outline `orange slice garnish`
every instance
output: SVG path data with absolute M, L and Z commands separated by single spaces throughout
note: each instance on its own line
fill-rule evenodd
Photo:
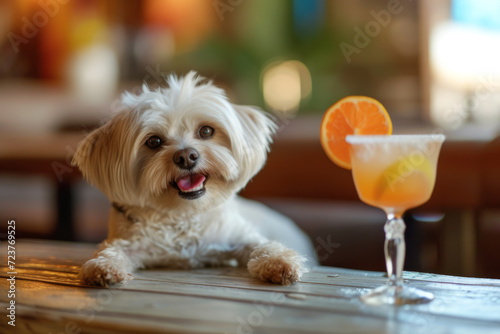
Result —
M 340 100 L 331 106 L 325 113 L 321 124 L 320 135 L 321 144 L 328 157 L 339 166 L 347 169 L 351 169 L 349 145 L 345 140 L 346 135 L 390 135 L 392 132 L 392 123 L 388 114 L 382 104 L 373 98 L 362 96 L 349 96 Z

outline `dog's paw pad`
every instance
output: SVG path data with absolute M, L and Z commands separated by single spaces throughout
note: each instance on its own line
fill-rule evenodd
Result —
M 82 267 L 78 278 L 84 283 L 88 285 L 101 286 L 106 287 L 110 285 L 131 280 L 133 276 L 114 262 L 112 259 L 100 257 L 87 261 Z
M 250 260 L 247 267 L 252 277 L 256 277 L 262 280 L 285 285 L 293 283 L 299 280 L 303 274 L 308 271 L 304 265 L 305 259 L 294 251 L 285 247 L 281 244 L 277 242 L 270 242 L 256 248 L 250 256 Z
M 286 285 L 293 283 L 299 280 L 304 271 L 301 263 L 292 263 L 278 257 L 265 258 L 267 259 L 259 258 L 250 260 L 248 265 L 251 275 L 264 281 L 268 281 L 274 283 Z

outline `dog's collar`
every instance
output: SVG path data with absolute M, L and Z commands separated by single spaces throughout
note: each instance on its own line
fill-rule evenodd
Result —
M 112 205 L 112 207 L 120 213 L 128 220 L 133 223 L 137 223 L 139 220 L 129 215 L 126 210 L 124 205 L 121 205 L 115 202 L 113 202 Z

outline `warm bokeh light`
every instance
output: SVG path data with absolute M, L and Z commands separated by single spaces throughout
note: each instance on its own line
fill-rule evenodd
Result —
M 431 36 L 430 45 L 430 54 L 432 69 L 435 73 L 438 79 L 444 81 L 449 85 L 454 86 L 460 89 L 474 89 L 478 82 L 479 77 L 492 75 L 500 77 L 500 67 L 497 66 L 500 58 L 500 32 L 492 31 L 476 27 L 452 23 L 443 23 L 435 28 Z
M 435 80 L 431 88 L 431 116 L 434 122 L 444 128 L 455 129 L 469 122 L 484 123 L 497 122 L 500 118 L 498 98 L 500 94 L 497 84 L 500 80 L 500 69 L 497 64 L 500 57 L 500 32 L 475 26 L 451 22 L 444 22 L 434 28 L 430 36 L 429 55 L 432 75 Z
M 301 100 L 309 96 L 312 90 L 312 84 L 310 72 L 304 64 L 295 60 L 290 61 L 276 61 L 266 66 L 262 73 L 263 96 L 267 105 L 274 110 L 288 114 L 293 114 L 298 110 Z
M 96 45 L 77 52 L 75 56 L 70 61 L 68 69 L 68 77 L 70 85 L 74 93 L 79 99 L 88 103 L 102 103 L 108 101 L 115 92 L 118 81 L 119 71 L 117 58 L 112 49 L 104 45 Z
M 177 49 L 186 50 L 191 48 L 204 37 L 211 33 L 215 27 L 217 20 L 217 15 L 213 8 L 212 1 L 184 0 L 146 0 L 144 3 L 144 19 L 147 24 L 154 27 L 166 27 L 172 31 L 175 37 Z
M 500 57 L 500 25 L 497 18 L 500 5 L 499 1 L 487 0 L 455 0 L 448 4 L 440 3 L 433 4 L 433 16 L 429 18 L 428 52 L 428 68 L 430 82 L 423 88 L 429 91 L 430 116 L 434 123 L 445 129 L 455 130 L 464 126 L 476 136 L 491 137 L 495 132 L 500 119 L 500 69 L 497 64 Z

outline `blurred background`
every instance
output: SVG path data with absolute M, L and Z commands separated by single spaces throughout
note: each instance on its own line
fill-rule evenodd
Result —
M 195 70 L 222 86 L 235 103 L 256 105 L 279 116 L 280 128 L 267 165 L 241 195 L 258 199 L 295 220 L 310 237 L 322 264 L 369 270 L 385 270 L 383 256 L 383 213 L 358 201 L 350 174 L 329 162 L 319 145 L 319 126 L 323 112 L 337 100 L 347 95 L 368 95 L 382 102 L 393 120 L 395 133 L 445 132 L 448 139 L 443 148 L 435 191 L 430 203 L 407 214 L 407 269 L 474 276 L 500 277 L 500 180 L 500 144 L 497 138 L 500 120 L 500 1 L 492 0 L 349 0 L 101 0 L 0 0 L 0 220 L 16 219 L 19 237 L 99 242 L 106 237 L 109 202 L 100 192 L 85 183 L 70 161 L 79 141 L 112 113 L 123 90 L 137 91 L 144 81 L 152 86 L 162 85 L 164 75 Z

